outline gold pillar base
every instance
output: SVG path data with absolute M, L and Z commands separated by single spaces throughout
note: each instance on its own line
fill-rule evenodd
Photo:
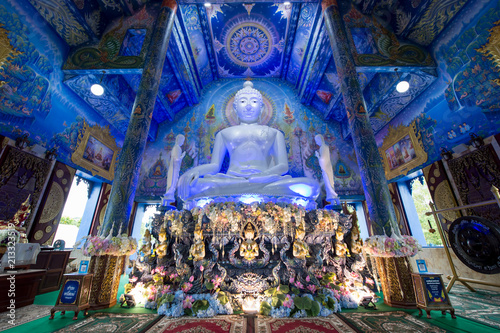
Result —
M 92 286 L 89 298 L 90 310 L 95 310 L 113 307 L 117 302 L 117 294 L 125 256 L 115 256 L 106 255 L 102 256 L 92 256 L 89 267 L 89 273 L 93 273 Z
M 411 274 L 412 272 L 411 267 L 406 257 L 393 257 L 389 258 L 383 257 L 376 257 L 377 269 L 379 273 L 384 299 L 384 303 L 392 307 L 405 308 L 416 308 L 416 299 Z

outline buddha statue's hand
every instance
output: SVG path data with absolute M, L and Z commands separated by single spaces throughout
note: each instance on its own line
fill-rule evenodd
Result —
M 183 174 L 179 179 L 178 184 L 178 193 L 180 197 L 188 197 L 190 193 L 190 187 L 195 186 L 199 178 L 199 171 L 195 170 L 189 170 Z
M 318 151 L 315 151 L 315 155 L 318 159 L 319 160 L 321 156 L 320 155 Z
M 282 179 L 282 176 L 278 175 L 262 175 L 256 174 L 258 175 L 253 175 L 248 178 L 248 181 L 251 183 L 272 183 L 278 181 Z

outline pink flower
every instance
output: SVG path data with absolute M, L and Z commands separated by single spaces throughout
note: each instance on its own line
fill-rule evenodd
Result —
M 204 267 L 202 264 L 200 267 L 200 271 L 203 272 L 204 271 Z
M 283 306 L 290 308 L 292 308 L 294 306 L 294 302 L 292 298 L 289 294 L 287 294 L 285 299 L 283 303 Z
M 181 289 L 185 292 L 189 291 L 192 287 L 192 284 L 188 282 L 186 282 L 182 284 Z
M 311 291 L 311 293 L 315 293 L 317 288 L 315 285 L 311 284 L 307 286 L 307 289 Z
M 296 283 L 295 281 L 295 286 L 299 289 L 304 289 L 304 287 L 302 283 L 298 281 Z
M 310 282 L 310 277 L 309 274 L 306 278 L 306 282 Z
M 190 275 L 189 282 L 193 282 L 194 280 L 194 276 L 192 275 L 191 277 Z
M 182 305 L 184 309 L 188 308 L 192 308 L 192 304 L 193 300 L 194 300 L 192 296 L 187 296 L 183 301 L 183 305 Z
M 295 280 L 294 279 L 292 276 L 289 280 L 289 282 L 293 284 Z

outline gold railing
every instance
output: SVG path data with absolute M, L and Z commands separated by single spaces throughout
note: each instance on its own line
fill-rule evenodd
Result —
M 455 282 L 459 282 L 466 286 L 470 291 L 475 292 L 475 289 L 468 284 L 471 283 L 500 287 L 500 284 L 493 283 L 491 282 L 473 279 L 460 277 L 457 272 L 451 256 L 447 239 L 444 235 L 440 219 L 440 213 L 450 211 L 454 211 L 471 208 L 494 204 L 498 204 L 500 208 L 500 196 L 498 188 L 492 185 L 491 191 L 495 197 L 495 199 L 478 203 L 437 210 L 435 205 L 433 202 L 429 202 L 431 212 L 427 212 L 424 214 L 428 216 L 433 215 L 436 222 L 438 231 L 441 238 L 446 255 L 452 272 L 453 276 L 447 276 L 450 281 L 445 289 L 449 292 L 453 286 Z

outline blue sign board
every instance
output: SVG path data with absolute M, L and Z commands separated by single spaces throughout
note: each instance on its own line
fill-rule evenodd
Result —
M 80 283 L 79 281 L 71 280 L 67 280 L 65 283 L 60 299 L 60 303 L 67 304 L 75 304 L 77 299 L 78 291 Z

